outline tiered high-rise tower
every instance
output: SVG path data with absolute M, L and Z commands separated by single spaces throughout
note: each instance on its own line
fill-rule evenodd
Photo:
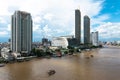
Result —
M 91 32 L 91 41 L 92 45 L 97 46 L 99 45 L 99 43 L 98 39 L 99 41 L 98 36 L 99 35 L 98 31 L 94 32 Z
M 12 19 L 11 23 L 12 21 L 11 28 L 11 49 L 13 52 L 22 53 L 30 53 L 32 45 L 32 18 L 30 14 L 31 13 L 29 13 L 22 11 L 14 11 L 16 12 L 12 15 Z

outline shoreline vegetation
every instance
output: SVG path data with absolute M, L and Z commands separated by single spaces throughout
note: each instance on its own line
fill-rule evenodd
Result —
M 3 59 L 5 58 L 0 57 L 0 64 L 12 63 L 16 62 L 20 62 L 29 61 L 34 58 L 49 58 L 47 59 L 51 58 L 55 58 L 59 57 L 57 58 L 69 55 L 78 54 L 76 53 L 81 53 L 81 51 L 86 51 L 97 48 L 102 48 L 102 45 L 99 46 L 95 46 L 83 47 L 74 47 L 70 46 L 66 47 L 69 49 L 61 48 L 59 48 L 54 50 L 50 49 L 47 47 L 45 47 L 41 49 L 37 48 L 33 48 L 30 55 L 28 56 L 22 57 L 22 56 L 15 59 L 7 60 Z

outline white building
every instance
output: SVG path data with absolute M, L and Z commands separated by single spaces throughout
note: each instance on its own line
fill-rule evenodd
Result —
M 10 53 L 10 49 L 5 47 L 1 49 L 1 58 L 2 56 L 5 60 L 9 60 L 13 58 L 12 54 Z
M 67 48 L 68 44 L 68 41 L 66 37 L 54 37 L 51 42 L 52 46 L 62 47 L 63 48 Z
M 91 41 L 92 45 L 97 46 L 99 45 L 98 36 L 98 31 L 94 32 L 92 32 L 91 35 Z
M 11 23 L 12 21 L 11 30 L 11 49 L 13 52 L 20 53 L 20 52 L 23 53 L 21 52 L 28 53 L 31 51 L 32 41 L 32 19 L 30 13 L 29 13 L 22 11 L 14 11 L 16 12 L 12 15 L 12 19 Z

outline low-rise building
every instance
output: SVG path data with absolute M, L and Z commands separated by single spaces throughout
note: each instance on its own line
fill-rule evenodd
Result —
M 10 54 L 10 49 L 5 47 L 1 49 L 1 58 L 2 56 L 5 60 L 9 60 L 13 59 L 13 57 L 11 53 Z
M 58 47 L 67 48 L 68 44 L 68 41 L 66 37 L 54 37 L 51 42 L 52 46 L 54 46 Z

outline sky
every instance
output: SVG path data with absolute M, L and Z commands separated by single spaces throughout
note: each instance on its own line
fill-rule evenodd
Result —
M 0 42 L 7 42 L 8 40 L 11 36 L 11 15 L 13 15 L 16 10 L 25 11 L 31 13 L 31 14 L 33 21 L 33 41 L 41 41 L 41 38 L 45 37 L 51 39 L 52 37 L 56 37 L 70 35 L 74 35 L 75 27 L 75 9 L 80 9 L 81 13 L 81 18 L 82 36 L 83 38 L 83 17 L 84 15 L 88 15 L 90 17 L 91 23 L 90 28 L 92 29 L 89 31 L 93 32 L 98 31 L 99 33 L 99 40 L 102 41 L 111 41 L 120 40 L 120 1 L 118 0 L 0 0 Z

